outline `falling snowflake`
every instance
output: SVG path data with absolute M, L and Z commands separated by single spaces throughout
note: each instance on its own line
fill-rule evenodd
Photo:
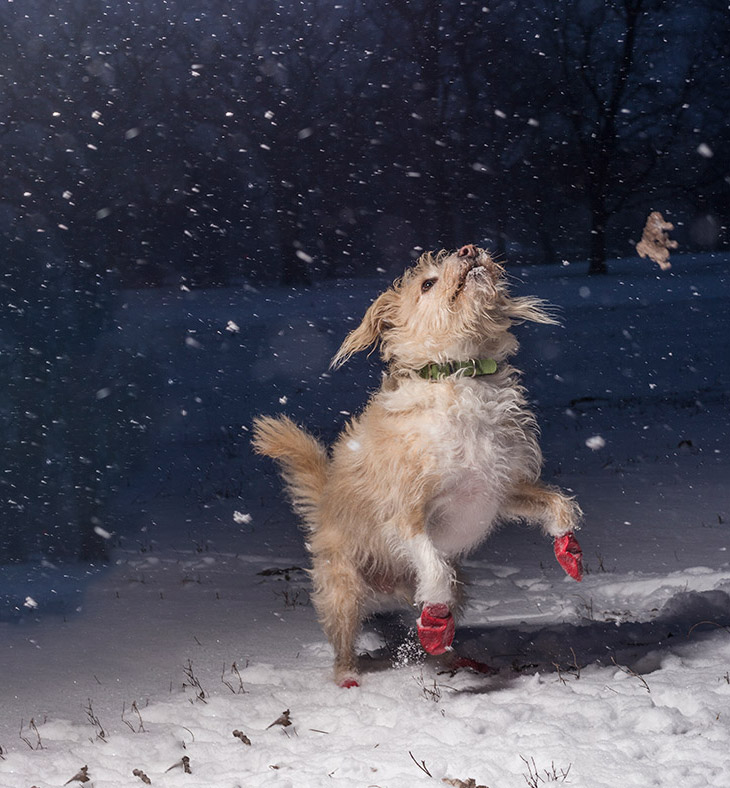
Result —
M 713 158 L 714 153 L 710 146 L 705 143 L 701 143 L 697 149 L 697 153 L 701 156 L 705 158 Z

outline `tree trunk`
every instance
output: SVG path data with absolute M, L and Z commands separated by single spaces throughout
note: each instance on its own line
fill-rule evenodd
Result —
M 82 474 L 76 487 L 76 524 L 79 540 L 78 556 L 81 561 L 90 562 L 101 562 L 105 563 L 109 561 L 109 553 L 106 540 L 95 531 L 100 522 L 98 516 L 100 501 L 95 490 L 91 481 Z M 92 472 L 88 471 L 89 477 Z
M 590 252 L 588 274 L 604 274 L 608 272 L 606 261 L 606 226 L 604 216 L 594 214 L 591 229 Z
M 546 229 L 542 220 L 541 220 L 538 232 L 539 243 L 542 257 L 541 262 L 544 264 L 553 264 L 558 262 L 558 256 L 553 241 L 552 234 Z
M 296 190 L 291 186 L 279 183 L 274 188 L 274 203 L 278 237 L 277 244 L 279 252 L 281 267 L 280 284 L 287 286 L 306 286 L 311 284 L 311 277 L 306 260 L 306 252 L 300 248 L 301 231 L 298 220 L 300 208 L 297 197 Z

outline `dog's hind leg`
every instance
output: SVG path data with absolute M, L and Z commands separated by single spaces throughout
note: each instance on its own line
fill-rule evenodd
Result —
M 316 557 L 313 562 L 312 576 L 314 583 L 313 601 L 322 627 L 335 652 L 334 676 L 336 683 L 343 687 L 351 687 L 359 685 L 355 644 L 363 615 L 363 601 L 367 592 L 365 585 L 357 568 L 339 556 L 329 557 Z

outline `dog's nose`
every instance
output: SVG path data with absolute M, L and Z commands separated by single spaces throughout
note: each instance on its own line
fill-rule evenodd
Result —
M 468 244 L 460 248 L 457 253 L 459 257 L 477 257 L 477 251 L 476 247 L 472 244 Z

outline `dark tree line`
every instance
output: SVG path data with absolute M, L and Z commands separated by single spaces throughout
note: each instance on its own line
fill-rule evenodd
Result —
M 551 262 L 589 258 L 591 272 L 604 272 L 608 255 L 630 253 L 648 212 L 658 208 L 675 224 L 683 248 L 717 248 L 728 240 L 728 14 L 720 0 L 689 4 L 676 0 L 499 0 L 491 4 L 410 0 L 341 0 L 205 0 L 193 5 L 176 0 L 57 0 L 22 0 L 0 8 L 0 259 L 0 426 L 5 437 L 0 455 L 0 559 L 42 551 L 103 557 L 100 513 L 123 468 L 133 463 L 150 417 L 146 387 L 155 387 L 152 361 L 109 343 L 115 292 L 123 286 L 224 285 L 243 278 L 305 285 L 313 278 L 369 272 L 377 266 L 399 275 L 415 247 L 435 248 L 479 242 L 512 261 Z
M 708 0 L 689 9 L 678 0 L 560 0 L 555 2 L 439 3 L 417 0 L 330 3 L 209 0 L 192 9 L 182 2 L 61 0 L 50 15 L 41 0 L 7 4 L 2 11 L 2 223 L 16 259 L 33 253 L 38 233 L 50 234 L 68 259 L 86 258 L 118 273 L 126 284 L 156 284 L 178 275 L 202 284 L 223 284 L 233 276 L 278 277 L 289 283 L 369 266 L 390 253 L 402 257 L 415 245 L 432 248 L 474 239 L 533 262 L 589 255 L 592 270 L 602 270 L 607 255 L 628 252 L 629 228 L 638 228 L 649 209 L 666 200 L 680 224 L 710 213 L 724 226 L 727 197 L 726 107 L 726 10 Z M 703 143 L 714 154 L 711 161 L 696 152 Z

